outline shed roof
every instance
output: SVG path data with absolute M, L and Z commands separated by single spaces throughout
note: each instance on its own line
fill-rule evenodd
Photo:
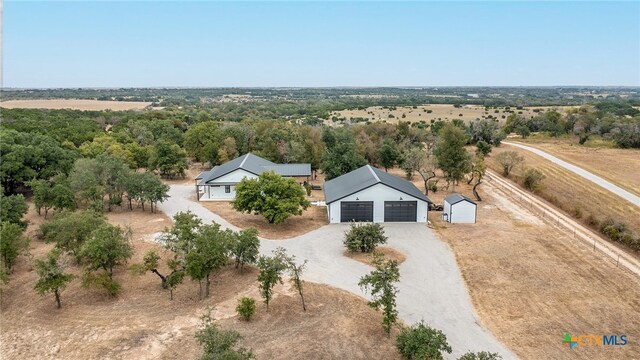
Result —
M 215 167 L 208 171 L 203 172 L 196 177 L 196 180 L 201 180 L 198 185 L 203 185 L 232 172 L 238 169 L 242 169 L 253 174 L 258 175 L 266 171 L 272 171 L 283 176 L 311 176 L 311 168 L 310 164 L 277 164 L 255 155 L 251 153 L 248 153 L 223 164 Z
M 444 198 L 444 201 L 452 205 L 462 201 L 467 201 L 475 205 L 477 205 L 476 203 L 467 197 L 462 195 L 458 193 L 453 193 Z
M 328 204 L 336 201 L 365 189 L 377 184 L 383 184 L 387 186 L 426 202 L 431 203 L 431 200 L 422 193 L 413 183 L 387 173 L 369 165 L 362 167 L 329 181 L 325 183 L 325 202 Z

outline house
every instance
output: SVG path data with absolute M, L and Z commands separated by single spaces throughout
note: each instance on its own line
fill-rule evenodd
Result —
M 308 179 L 311 174 L 311 164 L 277 164 L 255 155 L 249 153 L 208 170 L 201 173 L 196 177 L 196 188 L 198 200 L 204 201 L 225 200 L 233 200 L 235 197 L 235 187 L 243 178 L 257 178 L 262 172 L 272 171 L 282 176 L 300 178 L 301 182 Z
M 470 199 L 457 193 L 454 193 L 444 198 L 443 211 L 443 220 L 452 223 L 476 223 L 477 204 Z
M 432 202 L 412 183 L 401 178 L 389 174 L 374 167 L 367 165 L 326 182 L 324 191 L 328 214 L 330 223 L 337 223 L 355 221 L 384 222 L 427 222 L 428 204 Z

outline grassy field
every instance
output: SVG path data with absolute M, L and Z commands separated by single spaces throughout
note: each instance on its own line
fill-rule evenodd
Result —
M 595 140 L 591 143 L 587 142 L 584 146 L 578 144 L 577 139 L 569 138 L 561 138 L 557 139 L 546 137 L 539 138 L 535 137 L 526 139 L 512 138 L 508 140 L 532 146 L 549 153 L 559 158 L 583 168 L 615 184 L 640 195 L 640 149 L 621 149 L 608 147 L 599 140 Z
M 12 100 L 0 102 L 0 107 L 12 109 L 16 108 L 43 109 L 63 109 L 86 110 L 138 110 L 143 109 L 151 104 L 150 102 L 116 101 L 89 100 L 83 99 L 34 99 L 30 100 Z
M 626 334 L 629 338 L 637 339 L 640 334 L 640 279 L 619 268 L 602 254 L 573 239 L 571 235 L 560 231 L 486 184 L 479 190 L 484 198 L 478 205 L 478 224 L 447 224 L 435 212 L 430 218 L 439 236 L 450 245 L 455 255 L 475 308 L 482 324 L 507 346 L 523 359 L 640 359 L 640 349 L 634 339 L 628 346 L 608 347 L 580 347 L 570 350 L 561 341 L 566 331 L 574 335 L 587 334 Z M 469 188 L 465 184 L 458 189 L 464 193 L 469 193 Z
M 381 314 L 368 307 L 364 298 L 320 284 L 306 283 L 305 290 L 308 311 L 303 313 L 298 295 L 288 282 L 277 287 L 268 313 L 260 299 L 256 282 L 257 270 L 252 267 L 239 274 L 231 265 L 213 277 L 211 298 L 198 300 L 198 283 L 187 280 L 176 289 L 174 301 L 169 300 L 169 293 L 161 288 L 159 280 L 154 274 L 135 276 L 127 268 L 118 268 L 113 275 L 123 286 L 118 298 L 111 299 L 96 290 L 82 288 L 79 280 L 74 280 L 62 294 L 62 309 L 56 309 L 53 296 L 39 297 L 32 288 L 37 278 L 28 257 L 21 256 L 1 299 L 0 314 L 2 329 L 0 336 L 0 354 L 7 359 L 59 358 L 68 359 L 155 359 L 196 358 L 201 353 L 193 337 L 200 321 L 207 308 L 214 308 L 212 314 L 223 328 L 235 329 L 244 335 L 243 345 L 252 348 L 259 358 L 307 359 L 312 358 L 399 359 L 392 337 L 387 337 L 381 327 Z M 148 239 L 151 234 L 161 230 L 171 222 L 165 215 L 125 211 L 106 215 L 111 223 L 131 225 L 134 235 L 132 241 L 135 253 L 129 264 L 141 262 L 145 251 L 157 248 L 164 257 L 169 255 Z M 257 299 L 257 313 L 249 323 L 239 319 L 234 310 L 240 296 L 250 296 Z M 52 246 L 35 239 L 31 241 L 30 254 L 35 258 L 42 258 Z M 31 236 L 42 220 L 31 207 L 27 217 L 31 222 L 28 231 Z M 70 271 L 78 275 L 83 272 L 78 266 L 71 266 Z
M 361 110 L 355 109 L 332 112 L 331 117 L 335 116 L 339 118 L 353 119 L 358 118 L 367 119 L 371 121 L 386 121 L 390 123 L 396 123 L 399 121 L 407 121 L 414 122 L 425 121 L 428 123 L 432 120 L 444 120 L 461 119 L 467 121 L 484 118 L 491 116 L 502 122 L 512 113 L 506 111 L 504 107 L 497 109 L 492 108 L 485 111 L 485 106 L 471 105 L 463 105 L 459 108 L 454 107 L 454 105 L 444 104 L 419 105 L 415 108 L 411 107 L 398 107 L 394 110 L 386 109 L 379 106 L 371 107 Z M 528 118 L 537 114 L 534 110 L 544 111 L 550 109 L 549 107 L 528 107 L 521 110 L 512 107 L 508 110 Z M 565 107 L 556 108 L 562 111 Z M 393 118 L 388 117 L 392 114 Z
M 542 182 L 542 188 L 538 191 L 538 195 L 547 200 L 575 218 L 596 229 L 598 224 L 589 224 L 589 219 L 594 219 L 599 223 L 608 218 L 614 219 L 627 224 L 629 228 L 635 231 L 636 236 L 640 235 L 640 211 L 631 203 L 621 199 L 616 195 L 581 177 L 543 158 L 525 150 L 504 145 L 499 148 L 494 148 L 490 157 L 486 159 L 487 166 L 498 172 L 502 171 L 493 159 L 498 153 L 505 151 L 516 151 L 525 158 L 524 164 L 516 168 L 509 177 L 520 185 L 523 173 L 527 167 L 537 168 L 543 172 L 546 177 Z M 633 172 L 631 168 L 627 168 L 628 172 Z M 616 247 L 619 244 L 613 243 Z

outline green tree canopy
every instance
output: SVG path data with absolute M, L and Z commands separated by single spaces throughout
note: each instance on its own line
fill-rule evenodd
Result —
M 74 275 L 65 273 L 66 263 L 60 259 L 61 254 L 60 250 L 55 248 L 47 254 L 46 259 L 42 260 L 36 259 L 33 263 L 39 278 L 34 287 L 34 288 L 38 294 L 43 295 L 47 293 L 54 293 L 57 308 L 61 307 L 60 293 L 65 289 L 68 283 L 72 281 L 75 277 Z
M 467 137 L 464 130 L 448 122 L 440 131 L 438 140 L 435 147 L 434 154 L 437 160 L 438 166 L 444 173 L 446 177 L 453 185 L 464 177 L 465 174 L 469 172 L 470 164 L 470 157 L 467 151 L 464 147 L 467 142 Z

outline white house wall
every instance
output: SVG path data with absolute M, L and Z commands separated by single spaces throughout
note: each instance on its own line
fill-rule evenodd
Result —
M 200 198 L 201 201 L 230 200 L 234 199 L 236 194 L 234 185 L 230 185 L 230 193 L 225 193 L 225 185 L 216 185 L 216 183 L 239 183 L 244 178 L 257 178 L 257 176 L 242 169 L 238 169 L 232 172 L 214 180 L 207 185 L 203 186 L 204 192 Z
M 449 222 L 454 223 L 476 223 L 476 205 L 473 204 L 467 201 L 461 201 L 450 206 L 450 211 L 448 212 Z
M 427 221 L 428 203 L 424 201 L 389 187 L 383 184 L 376 184 L 376 185 L 358 192 L 349 196 L 336 201 L 328 205 L 329 223 L 340 223 L 341 217 L 341 208 L 340 203 L 343 201 L 374 201 L 373 218 L 373 222 L 384 222 L 384 201 L 401 201 L 400 198 L 404 201 L 417 201 L 417 222 L 425 223 Z

